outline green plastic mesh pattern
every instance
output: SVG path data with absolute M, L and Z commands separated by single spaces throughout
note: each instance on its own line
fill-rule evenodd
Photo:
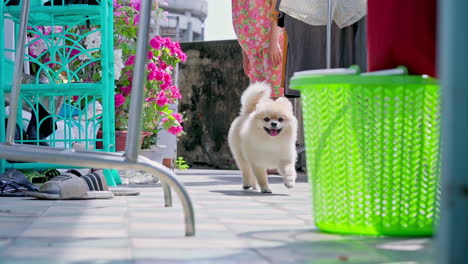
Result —
M 306 82 L 292 81 L 292 87 L 301 91 L 308 172 L 313 191 L 314 216 L 317 227 L 323 230 L 332 232 L 383 235 L 432 235 L 438 203 L 438 183 L 440 171 L 440 155 L 439 151 L 440 137 L 440 94 L 438 85 L 434 82 L 405 82 L 404 77 L 375 77 L 352 76 L 349 83 L 343 82 L 334 83 L 334 77 L 326 76 L 315 84 L 313 78 Z M 392 78 L 400 80 L 395 83 Z

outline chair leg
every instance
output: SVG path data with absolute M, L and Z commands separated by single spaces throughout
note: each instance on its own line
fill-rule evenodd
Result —
M 165 207 L 172 207 L 172 198 L 171 189 L 170 187 L 165 181 L 161 180 L 161 183 L 163 190 L 164 193 Z
M 185 225 L 185 232 L 186 236 L 195 236 L 195 223 L 193 206 L 190 198 L 184 186 L 175 178 L 174 174 L 170 170 L 159 164 L 155 162 L 150 163 L 139 163 L 145 167 L 142 169 L 148 172 L 153 173 L 159 176 L 165 192 L 165 199 L 169 198 L 169 202 L 172 203 L 170 196 L 171 196 L 171 192 L 170 187 L 172 187 L 178 195 L 182 205 L 184 211 Z M 168 201 L 166 199 L 166 207 Z

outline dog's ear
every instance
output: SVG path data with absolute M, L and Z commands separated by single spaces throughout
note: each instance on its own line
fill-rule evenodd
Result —
M 287 106 L 290 111 L 293 111 L 293 107 L 291 102 L 285 97 L 279 97 L 279 98 L 275 100 L 275 101 L 284 105 L 285 106 Z

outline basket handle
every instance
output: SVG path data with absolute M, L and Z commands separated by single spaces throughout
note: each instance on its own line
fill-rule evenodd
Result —
M 357 65 L 353 65 L 348 68 L 343 68 L 323 69 L 308 70 L 304 71 L 294 72 L 293 77 L 301 76 L 308 75 L 306 76 L 317 75 L 355 75 L 360 74 L 360 67 Z
M 404 66 L 399 66 L 393 69 L 390 69 L 377 71 L 362 73 L 361 76 L 378 76 L 397 75 L 407 75 L 408 73 L 408 71 L 406 67 Z

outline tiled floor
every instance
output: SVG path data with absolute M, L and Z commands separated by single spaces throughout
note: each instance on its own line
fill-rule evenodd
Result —
M 195 207 L 197 233 L 195 237 L 184 237 L 183 213 L 179 201 L 174 193 L 174 208 L 163 208 L 163 194 L 160 185 L 134 187 L 142 191 L 138 197 L 115 197 L 109 200 L 71 201 L 42 201 L 26 198 L 0 198 L 0 264 L 27 263 L 34 264 L 73 263 L 77 264 L 90 263 L 110 264 L 139 263 L 295 263 L 354 263 L 358 264 L 373 263 L 402 263 L 406 264 L 423 263 L 433 263 L 432 238 L 384 238 L 327 234 L 319 232 L 312 224 L 310 205 L 310 189 L 303 177 L 294 189 L 286 189 L 278 176 L 270 176 L 273 194 L 263 194 L 241 190 L 240 175 L 238 171 L 203 170 L 190 170 L 177 173 L 186 186 L 193 200 Z

